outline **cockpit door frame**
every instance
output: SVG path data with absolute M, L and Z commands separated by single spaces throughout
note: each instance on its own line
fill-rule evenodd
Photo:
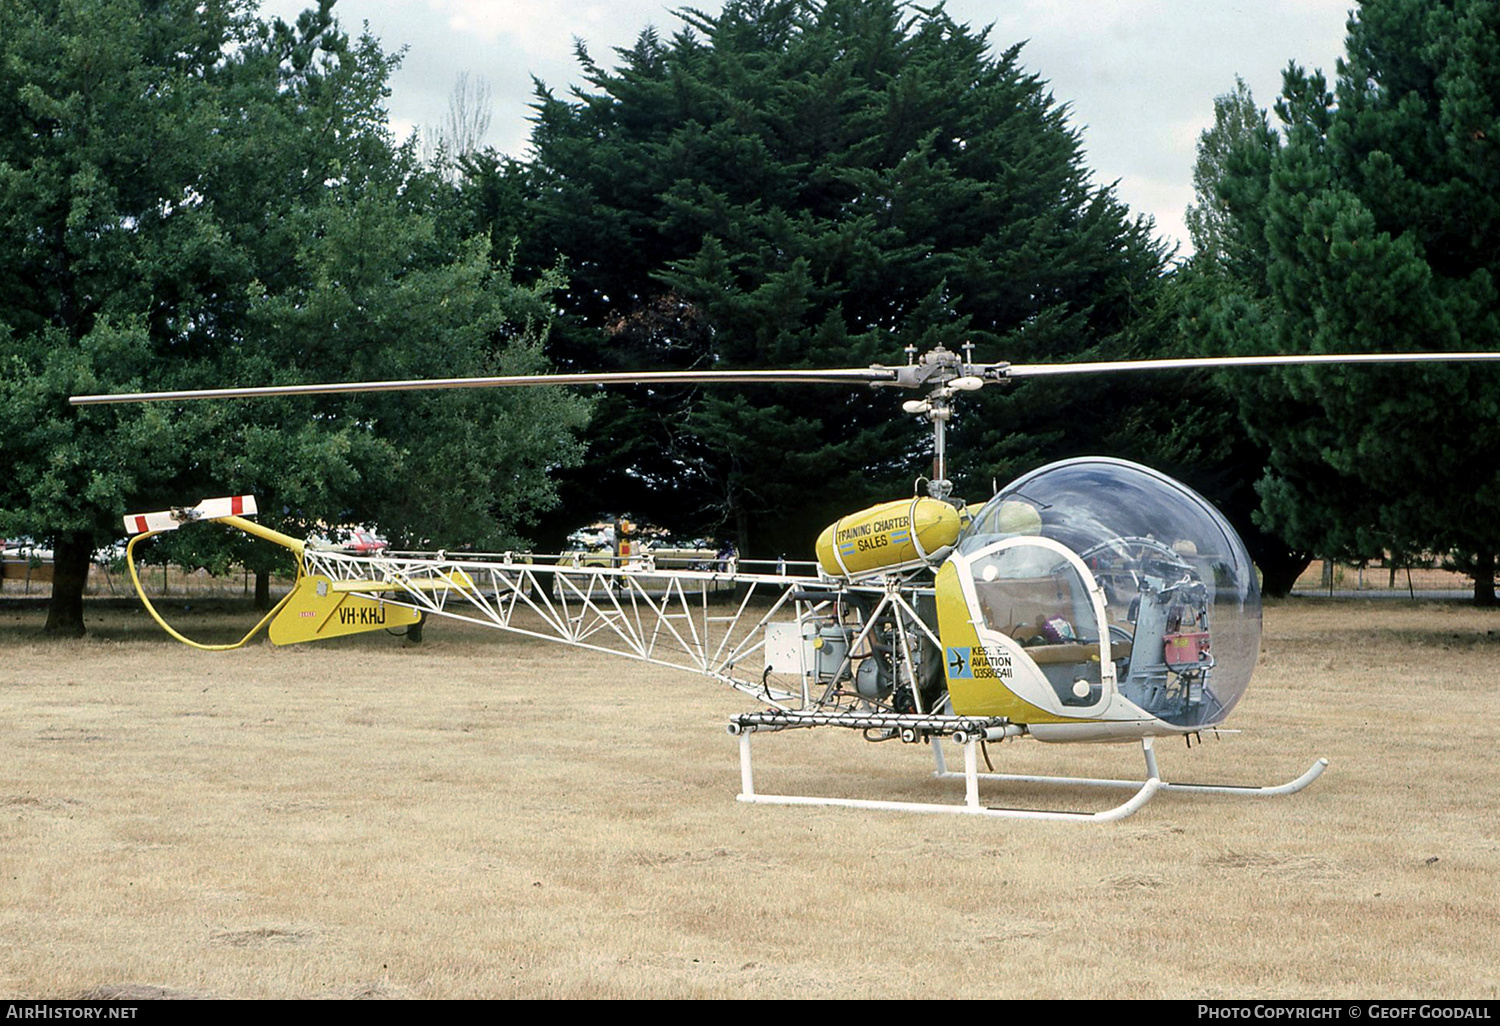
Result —
M 1095 718 L 1110 708 L 1117 690 L 1117 674 L 1111 655 L 1106 593 L 1078 554 L 1061 543 L 1039 536 L 1019 535 L 1001 539 L 968 553 L 955 552 L 949 558 L 956 566 L 959 585 L 969 613 L 969 620 L 981 639 L 999 640 L 1004 647 L 1020 655 L 1043 678 L 1041 669 L 1022 646 L 987 622 L 974 583 L 973 564 L 1006 549 L 1022 547 L 1040 548 L 1057 556 L 1072 567 L 1085 587 L 1091 603 L 1099 636 L 1100 694 L 1098 701 L 1088 706 L 1065 705 L 1049 688 L 1041 697 L 1046 700 L 1048 711 L 1072 717 Z

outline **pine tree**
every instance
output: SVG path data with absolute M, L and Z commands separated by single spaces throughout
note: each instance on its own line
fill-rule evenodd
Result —
M 905 362 L 904 351 L 975 343 L 978 359 L 1045 359 L 1128 348 L 1124 329 L 1151 307 L 1164 259 L 1146 224 L 1132 219 L 1110 192 L 1091 185 L 1066 111 L 1022 65 L 1020 45 L 993 52 L 988 38 L 944 14 L 881 0 L 731 0 L 717 17 L 686 11 L 688 28 L 666 41 L 650 29 L 607 71 L 580 50 L 586 84 L 565 99 L 540 91 L 530 173 L 537 206 L 529 234 L 535 265 L 564 256 L 572 285 L 562 304 L 573 329 L 555 353 L 560 362 L 580 367 L 823 367 Z M 887 393 L 766 389 L 733 394 L 636 390 L 604 398 L 596 417 L 595 451 L 577 500 L 626 502 L 655 516 L 728 531 L 759 554 L 804 554 L 821 525 L 862 502 L 909 492 L 926 444 L 922 426 L 903 419 Z M 959 471 L 984 486 L 1022 462 L 1031 465 L 1088 428 L 1075 400 L 1038 387 L 984 401 L 954 427 L 971 445 Z
M 1346 55 L 1332 91 L 1323 76 L 1290 67 L 1276 108 L 1286 136 L 1264 167 L 1250 162 L 1226 179 L 1226 188 L 1252 199 L 1237 214 L 1244 224 L 1264 223 L 1266 302 L 1234 301 L 1242 319 L 1220 317 L 1219 336 L 1242 350 L 1312 352 L 1497 349 L 1496 277 L 1500 238 L 1500 162 L 1494 147 L 1500 98 L 1500 14 L 1493 3 L 1476 1 L 1368 0 L 1350 23 Z M 1491 366 L 1447 365 L 1434 367 L 1298 369 L 1246 383 L 1245 419 L 1271 444 L 1270 471 L 1261 486 L 1266 519 L 1294 543 L 1332 555 L 1353 557 L 1453 550 L 1474 567 L 1476 601 L 1494 602 L 1493 570 L 1500 532 L 1489 512 L 1500 498 L 1500 377 Z

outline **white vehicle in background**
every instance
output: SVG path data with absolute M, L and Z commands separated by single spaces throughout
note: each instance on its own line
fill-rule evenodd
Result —
M 5 559 L 50 563 L 54 558 L 54 551 L 28 536 L 23 536 L 0 541 L 0 547 Z

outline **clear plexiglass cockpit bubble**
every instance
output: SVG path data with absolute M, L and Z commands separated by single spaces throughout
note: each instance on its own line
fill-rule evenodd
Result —
M 1146 467 L 1116 459 L 1082 458 L 1052 464 L 1018 478 L 985 504 L 959 541 L 958 553 L 977 553 L 1004 539 L 1043 537 L 1075 553 L 1104 592 L 1110 660 L 1115 666 L 1118 693 L 1146 713 L 1181 729 L 1220 723 L 1241 697 L 1253 673 L 1260 645 L 1261 607 L 1255 569 L 1239 536 L 1211 504 L 1186 486 Z M 1081 595 L 1088 588 L 1071 561 L 1048 559 L 1042 548 L 1019 546 L 995 550 L 1006 559 L 974 561 L 976 593 L 991 596 L 978 612 L 993 630 L 1006 632 L 1024 645 L 1097 640 L 1100 630 Z M 1063 705 L 1091 703 L 1099 685 L 1097 673 L 1083 679 L 1055 682 Z M 1047 669 L 1046 650 L 1037 649 L 1037 662 Z M 1077 694 L 1062 689 L 1070 681 Z

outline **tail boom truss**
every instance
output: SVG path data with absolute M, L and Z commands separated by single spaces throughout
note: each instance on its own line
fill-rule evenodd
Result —
M 815 699 L 806 684 L 796 687 L 770 682 L 764 666 L 764 627 L 779 616 L 814 616 L 837 600 L 838 590 L 816 576 L 783 572 L 773 563 L 766 572 L 742 572 L 737 565 L 720 570 L 666 569 L 645 562 L 629 566 L 574 566 L 567 561 L 541 562 L 511 553 L 465 557 L 401 555 L 370 557 L 308 549 L 304 555 L 304 574 L 326 578 L 334 590 L 444 618 L 481 625 L 524 636 L 705 675 L 778 708 L 802 708 Z

